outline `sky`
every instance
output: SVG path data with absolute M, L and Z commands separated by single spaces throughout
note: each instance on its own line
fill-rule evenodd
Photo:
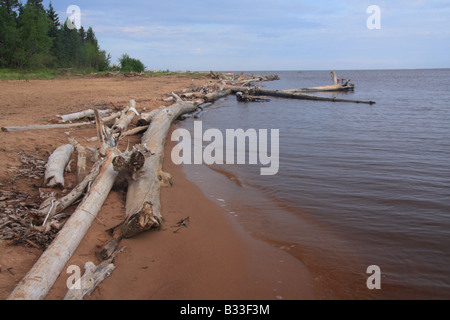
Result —
M 62 21 L 68 17 L 67 8 L 72 5 L 78 6 L 81 12 L 80 21 L 84 28 L 93 27 L 101 48 L 111 54 L 113 64 L 118 64 L 119 57 L 125 53 L 142 61 L 148 70 L 199 71 L 330 70 L 450 68 L 450 0 L 387 1 L 383 0 L 314 1 L 310 0 L 229 0 L 225 1 L 205 0 L 126 0 L 53 0 L 52 4 Z M 374 20 L 373 11 L 367 11 L 372 4 L 380 8 L 379 19 Z M 380 29 L 368 28 L 367 20 L 380 22 Z M 44 0 L 44 4 L 47 9 L 49 0 Z

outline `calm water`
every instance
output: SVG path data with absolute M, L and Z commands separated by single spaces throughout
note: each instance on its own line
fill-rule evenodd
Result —
M 360 299 L 450 299 L 450 70 L 395 70 L 389 71 L 339 71 L 337 77 L 351 79 L 356 86 L 355 92 L 337 94 L 341 98 L 377 101 L 375 105 L 307 101 L 272 98 L 270 102 L 258 103 L 238 103 L 233 95 L 214 103 L 201 118 L 204 130 L 209 128 L 226 129 L 280 129 L 280 170 L 276 176 L 259 176 L 260 165 L 184 166 L 188 177 L 202 187 L 206 194 L 217 201 L 251 233 L 287 251 L 302 260 L 314 274 L 320 298 Z M 300 72 L 268 72 L 278 74 L 282 80 L 260 84 L 268 89 L 288 89 L 331 84 L 329 73 L 324 71 Z M 381 267 L 381 290 L 371 291 L 366 288 L 367 268 L 370 264 Z M 181 124 L 184 128 L 193 129 L 193 120 L 189 119 Z

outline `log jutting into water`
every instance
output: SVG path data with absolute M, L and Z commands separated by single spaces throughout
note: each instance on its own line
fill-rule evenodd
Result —
M 244 92 L 256 96 L 262 95 L 263 96 L 270 96 L 284 98 L 306 100 L 324 101 L 337 102 L 347 102 L 356 103 L 375 104 L 375 101 L 367 101 L 355 100 L 332 98 L 315 96 L 302 93 L 292 93 L 288 91 L 282 91 L 262 89 L 258 87 L 225 87 L 225 89 L 230 89 L 233 93 Z
M 322 86 L 305 88 L 301 89 L 296 89 L 284 90 L 285 92 L 294 93 L 316 92 L 324 92 L 345 91 L 353 91 L 355 87 L 354 84 L 348 83 L 351 81 L 349 80 L 343 79 L 339 81 L 336 74 L 333 70 L 330 74 L 333 80 L 333 84 L 331 85 Z

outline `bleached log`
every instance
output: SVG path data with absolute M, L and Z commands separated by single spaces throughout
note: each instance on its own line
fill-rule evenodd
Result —
M 206 94 L 203 98 L 204 100 L 204 102 L 212 102 L 219 99 L 224 97 L 232 93 L 232 91 L 227 89 L 223 90 L 221 90 Z
M 350 79 L 345 83 L 340 82 L 337 77 L 336 73 L 333 70 L 330 74 L 334 83 L 331 85 L 312 87 L 299 89 L 295 89 L 283 90 L 283 92 L 294 93 L 298 93 L 319 92 L 325 92 L 346 91 L 350 91 L 354 90 L 355 86 L 353 84 L 349 84 Z
M 226 87 L 226 89 L 230 89 L 233 93 L 240 92 L 244 92 L 253 95 L 273 96 L 276 97 L 293 99 L 308 100 L 320 101 L 339 102 L 361 103 L 368 104 L 375 104 L 375 101 L 368 101 L 356 100 L 333 98 L 323 97 L 301 93 L 293 93 L 284 91 L 270 90 L 262 89 L 258 87 L 254 87 L 250 88 L 246 87 Z
M 89 109 L 84 111 L 83 111 L 65 115 L 58 115 L 56 116 L 60 118 L 60 122 L 64 123 L 67 122 L 81 119 L 89 117 L 94 117 L 94 111 L 93 109 Z M 112 112 L 112 110 L 108 109 L 106 110 L 99 110 L 100 115 L 103 116 Z
M 339 84 L 339 82 L 336 74 L 335 71 L 331 71 L 330 74 L 332 78 L 333 82 L 334 86 L 335 85 Z
M 79 127 L 91 125 L 94 123 L 92 122 L 84 122 L 80 123 L 64 124 L 40 125 L 20 126 L 9 126 L 3 127 L 0 129 L 4 132 L 16 132 L 20 131 L 41 130 L 62 129 L 63 129 L 75 127 Z
M 141 113 L 140 116 L 139 120 L 137 122 L 137 126 L 140 126 L 149 125 L 152 120 L 157 113 L 162 109 L 166 107 L 160 107 L 160 108 L 152 110 L 152 111 L 145 113 Z
M 56 149 L 49 158 L 48 162 L 46 166 L 44 184 L 49 187 L 64 187 L 64 172 L 67 165 L 71 156 L 74 151 L 74 147 L 70 144 L 66 144 Z
M 87 262 L 85 265 L 85 272 L 83 276 L 68 290 L 63 300 L 83 300 L 85 295 L 90 295 L 101 282 L 111 275 L 111 274 L 115 268 L 115 266 L 110 260 L 103 262 L 97 266 L 92 262 Z
M 125 131 L 131 123 L 135 116 L 139 116 L 139 114 L 136 109 L 136 103 L 134 100 L 130 100 L 130 107 L 128 111 L 127 112 L 123 112 L 122 116 L 116 121 L 111 130 L 115 133 L 121 133 Z
M 105 117 L 102 117 L 102 121 L 105 123 L 109 122 L 110 121 L 114 120 L 120 117 L 123 113 L 123 112 L 127 112 L 129 109 L 129 107 L 127 107 L 122 111 L 117 112 Z
M 199 92 L 190 92 L 186 93 L 182 93 L 181 96 L 183 98 L 189 99 L 193 99 L 202 98 L 203 96 L 203 94 Z
M 54 240 L 28 273 L 20 282 L 8 298 L 8 300 L 40 300 L 44 299 L 55 282 L 61 272 L 76 249 L 98 214 L 112 187 L 117 176 L 117 172 L 113 170 L 112 161 L 119 153 L 116 148 L 111 148 L 107 150 L 107 155 L 101 170 L 90 191 L 72 215 Z
M 162 171 L 162 166 L 164 155 L 164 147 L 171 123 L 184 113 L 193 112 L 197 109 L 198 102 L 186 102 L 180 101 L 173 105 L 158 112 L 142 139 L 141 144 L 142 152 L 145 160 L 142 168 L 136 172 L 135 178 L 129 180 L 126 202 L 125 220 L 122 229 L 122 234 L 124 238 L 129 238 L 149 229 L 159 227 L 162 221 L 160 198 L 160 189 L 161 185 L 170 185 L 170 176 Z
M 45 201 L 38 210 L 37 215 L 45 219 L 43 225 L 48 221 L 52 219 L 55 215 L 63 211 L 74 203 L 78 199 L 79 199 L 86 189 L 88 185 L 94 181 L 97 177 L 100 171 L 103 161 L 101 159 L 95 163 L 90 172 L 70 193 L 60 199 L 49 199 L 52 201 Z
M 72 138 L 69 138 L 69 143 L 75 148 L 77 155 L 77 181 L 80 182 L 87 176 L 89 172 L 88 163 L 88 158 L 87 149 L 80 144 L 79 142 Z
M 114 136 L 116 140 L 121 140 L 126 137 L 128 136 L 132 136 L 147 130 L 149 126 L 147 125 L 143 126 L 139 126 L 133 129 L 127 131 L 121 134 L 120 133 L 116 133 Z

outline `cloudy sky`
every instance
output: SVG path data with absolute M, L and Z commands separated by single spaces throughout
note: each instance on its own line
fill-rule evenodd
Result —
M 113 64 L 124 53 L 141 60 L 148 69 L 205 71 L 210 70 L 248 70 L 252 71 L 273 70 L 324 70 L 429 68 L 450 68 L 450 0 L 440 0 L 391 1 L 383 0 L 316 1 L 310 0 L 231 0 L 224 1 L 208 0 L 146 0 L 52 0 L 53 6 L 63 21 L 68 16 L 67 9 L 70 5 L 77 5 L 81 10 L 81 23 L 85 28 L 92 26 L 102 48 L 111 54 Z M 381 29 L 369 29 L 366 24 L 371 15 L 366 9 L 371 5 L 377 5 L 381 10 Z M 47 9 L 49 0 L 45 0 L 44 4 Z

